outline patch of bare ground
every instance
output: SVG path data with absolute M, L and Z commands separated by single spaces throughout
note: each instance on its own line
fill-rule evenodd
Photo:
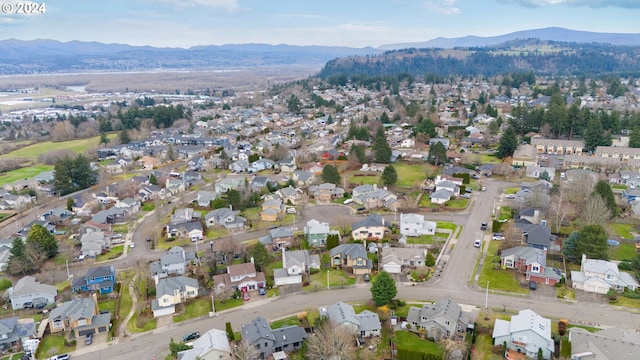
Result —
M 62 89 L 68 86 L 84 86 L 88 92 L 143 92 L 154 91 L 158 93 L 186 93 L 190 90 L 199 91 L 208 89 L 213 90 L 233 89 L 237 91 L 265 90 L 276 84 L 302 79 L 315 74 L 319 71 L 322 65 L 301 65 L 299 66 L 261 66 L 248 68 L 228 69 L 196 70 L 171 70 L 136 72 L 48 74 L 5 76 L 0 77 L 0 89 L 25 88 L 33 87 Z

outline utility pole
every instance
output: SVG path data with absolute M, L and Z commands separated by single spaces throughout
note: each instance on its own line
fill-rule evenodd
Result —
M 489 285 L 489 281 L 487 281 L 486 293 L 485 304 L 485 308 L 488 309 L 488 297 Z

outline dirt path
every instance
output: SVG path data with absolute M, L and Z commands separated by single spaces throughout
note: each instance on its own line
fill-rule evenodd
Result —
M 127 329 L 127 325 L 129 321 L 134 315 L 137 308 L 138 299 L 135 293 L 134 285 L 138 275 L 136 273 L 130 281 L 128 286 L 128 290 L 130 295 L 132 299 L 132 307 L 129 313 L 123 321 L 121 322 L 119 330 L 119 337 L 123 338 L 130 335 Z

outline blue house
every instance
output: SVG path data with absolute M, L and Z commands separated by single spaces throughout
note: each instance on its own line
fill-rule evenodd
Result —
M 73 292 L 98 291 L 102 294 L 107 294 L 113 291 L 116 281 L 114 268 L 111 266 L 100 266 L 88 269 L 84 277 L 79 277 L 73 280 L 72 287 Z
M 638 189 L 626 189 L 622 191 L 622 197 L 629 203 L 636 200 L 640 198 L 640 190 Z

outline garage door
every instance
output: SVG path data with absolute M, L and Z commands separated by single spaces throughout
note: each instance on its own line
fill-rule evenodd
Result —
M 78 335 L 81 336 L 86 336 L 86 335 L 95 333 L 95 329 L 87 329 L 79 331 L 78 330 Z

